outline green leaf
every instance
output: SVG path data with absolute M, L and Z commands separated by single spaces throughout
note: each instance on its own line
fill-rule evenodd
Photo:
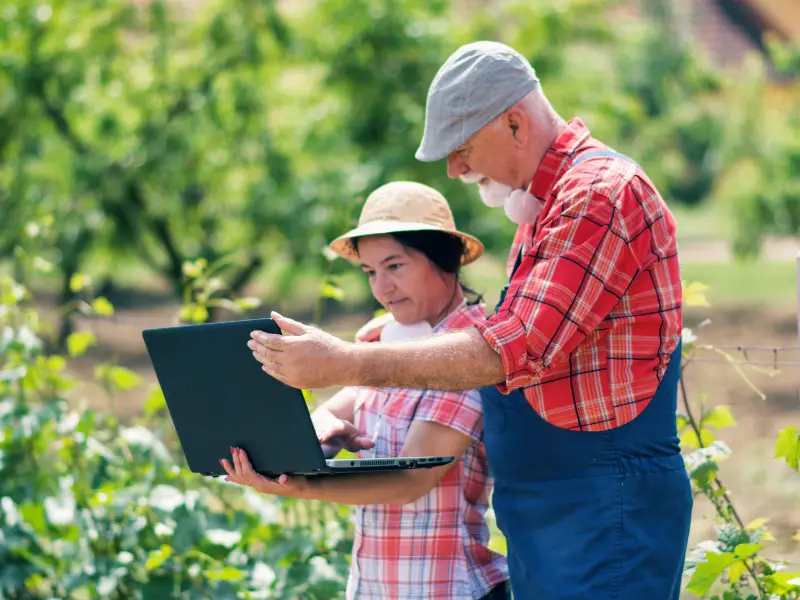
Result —
M 686 281 L 683 281 L 683 302 L 684 306 L 693 307 L 711 307 L 704 293 L 709 290 L 709 286 L 705 284 L 698 282 L 687 283 Z
M 324 298 L 330 298 L 339 301 L 343 300 L 344 296 L 344 292 L 338 287 L 330 283 L 325 283 L 321 288 L 320 292 L 320 296 Z
M 182 307 L 180 313 L 180 320 L 185 322 L 200 323 L 207 322 L 209 315 L 207 308 L 201 304 L 190 303 Z
M 145 567 L 147 571 L 152 571 L 161 567 L 164 563 L 172 554 L 172 547 L 165 545 L 163 545 L 158 549 L 151 551 L 148 556 L 145 563 Z
M 689 449 L 695 449 L 700 447 L 699 439 L 696 433 L 693 429 L 689 429 L 680 436 L 680 443 L 681 447 Z
M 715 406 L 704 415 L 702 421 L 703 426 L 711 427 L 715 429 L 720 429 L 737 425 L 730 411 L 730 406 L 724 405 L 720 406 Z
M 744 561 L 740 561 L 730 566 L 728 573 L 728 580 L 732 583 L 737 583 L 741 578 L 747 569 L 746 563 Z
M 242 571 L 231 566 L 226 566 L 221 569 L 209 569 L 204 572 L 209 579 L 217 581 L 237 581 L 243 579 L 245 575 Z
M 747 543 L 737 545 L 734 549 L 734 553 L 738 559 L 743 560 L 748 558 L 752 556 L 761 549 L 763 548 L 763 544 Z
M 91 285 L 91 278 L 84 274 L 80 273 L 76 273 L 71 276 L 69 283 L 69 288 L 73 293 L 77 293 L 81 291 Z
M 97 339 L 95 335 L 91 332 L 77 332 L 69 335 L 67 339 L 67 346 L 68 352 L 71 357 L 79 356 L 85 353 L 88 347 L 96 343 Z
M 95 371 L 95 376 L 106 384 L 111 390 L 126 391 L 130 390 L 141 384 L 143 380 L 138 374 L 124 367 L 109 365 L 99 365 Z
M 706 493 L 710 493 L 712 485 L 719 467 L 716 462 L 709 460 L 699 465 L 692 470 L 690 474 L 691 478 L 696 484 L 701 489 Z
M 53 272 L 55 266 L 50 262 L 38 256 L 33 258 L 32 264 L 33 270 L 46 274 Z
M 712 586 L 723 572 L 729 567 L 737 561 L 735 557 L 732 553 L 726 552 L 722 553 L 710 552 L 706 552 L 706 562 L 697 564 L 695 571 L 686 587 L 686 591 L 702 596 L 708 593 Z
M 44 533 L 47 529 L 47 525 L 46 512 L 43 504 L 35 504 L 27 503 L 20 506 L 19 511 L 22 518 L 32 529 L 38 533 Z
M 161 411 L 166 407 L 166 403 L 163 391 L 158 385 L 151 392 L 146 399 L 143 407 L 143 411 L 146 416 L 150 417 Z
M 112 304 L 104 297 L 98 297 L 93 300 L 91 305 L 94 313 L 100 316 L 112 316 L 114 313 L 114 308 Z
M 260 299 L 255 297 L 243 297 L 238 299 L 234 302 L 236 302 L 242 310 L 249 310 L 254 309 L 259 307 L 262 303 Z
M 800 469 L 800 434 L 795 426 L 790 426 L 781 430 L 778 435 L 775 448 L 775 458 L 784 458 L 787 465 L 791 468 L 796 471 Z
M 202 258 L 195 261 L 185 261 L 182 265 L 182 271 L 184 276 L 190 279 L 198 278 L 203 272 L 207 265 L 207 261 Z

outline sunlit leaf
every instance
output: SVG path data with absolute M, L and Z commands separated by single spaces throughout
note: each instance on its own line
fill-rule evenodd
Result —
M 789 426 L 780 431 L 777 438 L 775 448 L 775 458 L 784 458 L 787 465 L 791 468 L 797 471 L 800 467 L 800 434 L 796 426 Z
M 257 308 L 261 306 L 262 302 L 259 298 L 253 297 L 244 297 L 234 300 L 239 306 L 242 310 L 249 310 Z
M 683 304 L 688 307 L 709 307 L 710 305 L 704 293 L 710 289 L 708 285 L 698 282 L 687 283 L 685 280 L 683 283 Z
M 320 292 L 320 296 L 324 298 L 329 298 L 338 301 L 344 300 L 344 292 L 338 287 L 330 283 L 326 283 L 322 285 Z
M 242 579 L 246 576 L 242 571 L 231 566 L 227 566 L 221 569 L 210 569 L 205 571 L 205 574 L 209 579 L 219 581 L 237 581 Z
M 730 582 L 734 583 L 738 582 L 747 569 L 746 563 L 743 561 L 739 561 L 731 566 L 728 571 L 728 578 Z
M 90 332 L 76 332 L 69 335 L 67 339 L 67 347 L 69 355 L 73 357 L 79 356 L 85 353 L 89 346 L 95 344 L 97 340 L 95 335 Z
M 172 547 L 163 544 L 161 547 L 149 553 L 145 563 L 145 567 L 147 571 L 152 571 L 161 567 L 164 563 L 172 554 Z
M 736 558 L 741 560 L 746 559 L 752 556 L 761 549 L 763 548 L 763 544 L 746 543 L 744 544 L 740 544 L 735 547 L 734 552 Z
M 721 553 L 711 552 L 706 552 L 706 561 L 700 563 L 696 566 L 695 571 L 685 589 L 689 592 L 702 596 L 706 594 L 722 573 L 729 567 L 737 561 L 733 553 L 725 552 Z
M 146 416 L 151 416 L 166 408 L 166 403 L 163 391 L 159 386 L 156 386 L 150 393 L 145 401 L 143 408 L 143 411 Z
M 77 293 L 83 290 L 91 285 L 91 279 L 89 276 L 82 273 L 74 273 L 70 279 L 69 284 L 69 288 L 73 293 Z
M 91 305 L 94 313 L 100 316 L 112 316 L 114 313 L 114 308 L 112 304 L 104 297 L 98 297 L 93 300 Z
M 702 422 L 703 426 L 711 427 L 715 429 L 720 429 L 728 427 L 735 426 L 736 422 L 731 413 L 730 406 L 724 405 L 715 406 L 703 415 Z
M 102 381 L 113 390 L 126 391 L 133 389 L 142 383 L 142 379 L 139 375 L 127 368 L 113 365 L 99 365 L 95 370 L 95 376 Z

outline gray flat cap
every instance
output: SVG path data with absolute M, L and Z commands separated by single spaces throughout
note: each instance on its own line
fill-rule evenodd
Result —
M 418 160 L 425 162 L 437 161 L 445 157 L 464 143 L 484 126 L 507 110 L 538 86 L 538 81 L 534 70 L 526 59 L 512 48 L 500 43 L 488 41 L 479 41 L 462 46 L 450 56 L 436 74 L 428 91 L 423 139 L 415 155 Z

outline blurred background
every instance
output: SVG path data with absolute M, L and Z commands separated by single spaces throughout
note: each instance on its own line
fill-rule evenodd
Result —
M 444 163 L 421 164 L 413 156 L 422 134 L 427 87 L 440 65 L 460 44 L 484 38 L 505 42 L 528 56 L 556 110 L 566 119 L 580 115 L 596 137 L 638 161 L 655 182 L 677 219 L 682 270 L 693 296 L 684 318 L 698 346 L 716 345 L 688 365 L 685 384 L 698 416 L 721 406 L 732 422 L 715 422 L 732 454 L 719 464 L 719 477 L 742 522 L 769 519 L 769 558 L 788 560 L 800 572 L 800 478 L 775 456 L 777 431 L 800 422 L 797 255 L 800 248 L 800 0 L 225 0 L 3 0 L 0 17 L 0 371 L 11 375 L 0 387 L 0 557 L 0 598 L 91 597 L 224 597 L 245 585 L 267 597 L 340 597 L 350 544 L 348 510 L 258 499 L 203 482 L 185 472 L 141 337 L 142 329 L 177 323 L 262 316 L 275 309 L 348 338 L 378 310 L 359 271 L 326 253 L 327 243 L 354 224 L 367 193 L 389 180 L 414 179 L 440 189 L 449 199 L 458 227 L 484 240 L 488 255 L 465 270 L 466 282 L 493 306 L 505 281 L 504 265 L 514 229 L 503 213 L 481 205 L 474 187 L 447 180 Z M 714 501 L 698 496 L 691 545 L 720 536 Z

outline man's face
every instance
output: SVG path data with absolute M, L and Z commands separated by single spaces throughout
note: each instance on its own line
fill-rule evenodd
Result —
M 464 144 L 448 155 L 447 160 L 448 177 L 459 178 L 469 183 L 478 183 L 482 198 L 491 206 L 503 205 L 500 197 L 519 186 L 517 170 L 514 165 L 519 151 L 504 116 L 484 126 Z

